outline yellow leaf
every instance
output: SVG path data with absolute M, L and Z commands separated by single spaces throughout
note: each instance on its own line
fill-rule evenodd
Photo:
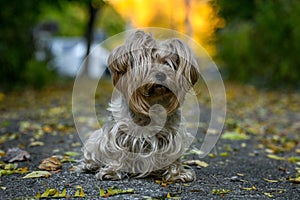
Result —
M 103 188 L 101 188 L 99 189 L 100 197 L 104 197 L 105 196 L 105 192 Z
M 55 195 L 58 191 L 59 190 L 55 189 L 51 188 L 53 189 L 49 189 L 49 196 L 51 196 Z
M 82 187 L 80 186 L 76 186 L 76 191 L 74 197 L 85 197 L 85 195 Z
M 226 194 L 230 192 L 231 192 L 231 190 L 223 189 L 214 189 L 213 188 L 212 193 L 218 195 L 222 194 Z
M 292 156 L 294 157 L 290 157 L 287 159 L 289 162 L 296 163 L 300 161 L 300 157 L 298 156 Z
M 169 192 L 168 191 L 166 199 L 167 198 L 172 198 Z
M 274 180 L 263 178 L 263 180 L 264 180 L 271 183 L 275 183 L 280 182 L 278 180 Z
M 254 186 L 253 186 L 249 188 L 241 188 L 242 190 L 253 191 L 251 190 L 256 190 L 258 189 Z
M 23 178 L 37 178 L 44 177 L 48 178 L 46 177 L 52 176 L 50 175 L 52 174 L 47 171 L 32 171 L 32 172 L 24 176 Z
M 226 157 L 231 155 L 227 152 L 223 152 L 219 154 L 221 157 Z
M 111 196 L 119 194 L 127 194 L 136 192 L 133 190 L 135 189 L 130 189 L 124 190 L 120 189 L 117 187 L 112 187 L 108 189 L 107 188 L 107 193 L 111 194 L 109 195 Z
M 190 165 L 196 165 L 202 167 L 208 167 L 209 165 L 209 164 L 203 161 L 197 160 L 188 160 L 183 162 L 185 163 L 183 164 Z
M 64 198 L 67 197 L 66 188 L 62 189 L 64 190 L 59 194 L 59 198 L 60 197 Z
M 265 193 L 263 194 L 270 198 L 275 197 L 270 193 Z
M 65 152 L 64 155 L 67 156 L 74 157 L 72 156 L 77 156 L 81 155 L 81 154 L 77 152 L 67 151 L 69 152 Z
M 204 152 L 199 150 L 200 149 L 193 148 L 195 149 L 191 149 L 187 154 L 188 155 L 200 155 L 204 154 Z
M 245 133 L 241 133 L 237 131 L 230 132 L 228 131 L 224 133 L 221 136 L 222 139 L 233 140 L 245 140 L 249 139 L 249 135 L 248 137 Z
M 286 160 L 284 159 L 286 158 L 282 157 L 272 154 L 268 154 L 267 157 L 271 159 L 278 160 Z
M 298 184 L 300 184 L 300 175 L 299 177 L 293 178 L 292 178 L 287 179 L 293 183 Z
M 44 142 L 40 141 L 33 141 L 35 142 L 31 142 L 29 145 L 30 147 L 39 146 L 44 146 L 45 145 Z
M 44 198 L 45 198 L 49 196 L 50 189 L 48 187 L 45 192 L 39 197 Z

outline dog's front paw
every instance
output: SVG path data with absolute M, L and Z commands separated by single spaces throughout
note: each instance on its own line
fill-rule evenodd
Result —
M 184 168 L 181 164 L 182 163 L 176 162 L 178 163 L 174 163 L 171 165 L 169 167 L 165 172 L 163 175 L 163 179 L 166 181 L 179 182 L 190 182 L 195 180 L 196 178 L 196 176 L 194 170 L 190 168 L 188 169 Z
M 79 165 L 75 167 L 76 169 L 74 170 L 78 173 L 89 172 L 94 172 L 99 170 L 100 166 L 97 164 L 92 162 L 84 161 L 86 160 L 82 161 L 81 161 Z
M 122 173 L 111 168 L 107 167 L 103 168 L 102 168 L 96 173 L 95 177 L 101 180 L 118 180 L 122 179 Z
M 196 177 L 195 173 L 193 169 L 183 169 L 179 174 L 170 178 L 170 181 L 179 182 L 191 182 L 195 180 L 196 178 Z

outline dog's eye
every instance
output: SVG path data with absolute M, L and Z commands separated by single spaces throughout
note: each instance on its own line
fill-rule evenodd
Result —
M 169 66 L 171 69 L 175 70 L 175 68 L 174 64 L 171 59 L 166 59 L 164 63 L 164 64 Z

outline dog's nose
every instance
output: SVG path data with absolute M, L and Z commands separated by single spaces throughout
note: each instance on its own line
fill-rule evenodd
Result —
M 163 72 L 160 72 L 156 73 L 155 77 L 158 81 L 162 81 L 166 80 L 166 76 Z

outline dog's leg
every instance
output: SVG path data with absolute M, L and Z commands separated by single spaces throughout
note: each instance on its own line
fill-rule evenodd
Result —
M 95 177 L 101 180 L 118 180 L 122 179 L 125 175 L 124 173 L 120 172 L 120 171 L 113 168 L 114 167 L 107 166 L 105 167 L 103 167 L 99 169 L 95 176 L 97 176 Z
M 83 160 L 79 162 L 81 163 L 76 167 L 76 172 L 82 173 L 83 172 L 94 172 L 99 170 L 100 168 L 100 167 L 97 163 L 91 162 L 87 160 Z
M 170 165 L 168 167 L 164 173 L 163 174 L 163 180 L 167 181 L 182 182 L 190 182 L 195 180 L 197 178 L 193 169 L 185 169 L 180 160 L 178 160 L 176 161 Z

